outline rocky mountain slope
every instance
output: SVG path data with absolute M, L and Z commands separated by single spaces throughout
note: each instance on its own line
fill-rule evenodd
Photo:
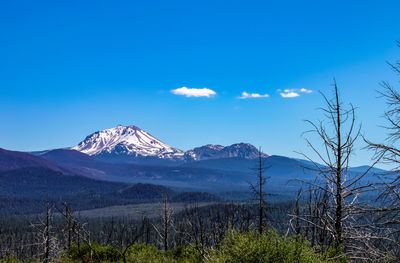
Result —
M 259 157 L 259 150 L 251 144 L 245 143 L 238 143 L 226 147 L 219 145 L 215 145 L 209 144 L 201 147 L 197 147 L 191 150 L 185 152 L 185 160 L 198 161 L 213 159 L 234 158 L 255 159 Z M 262 153 L 260 157 L 265 158 L 269 156 L 269 155 Z
M 162 142 L 143 130 L 135 126 L 125 126 L 119 125 L 117 127 L 96 132 L 88 136 L 80 143 L 77 146 L 70 148 L 92 156 L 99 156 L 114 155 L 138 157 L 155 157 L 163 159 L 178 159 L 183 157 L 183 151 L 174 148 Z

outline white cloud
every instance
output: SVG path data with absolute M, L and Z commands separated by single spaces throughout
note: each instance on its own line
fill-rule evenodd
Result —
M 208 98 L 213 96 L 216 95 L 216 92 L 210 89 L 206 88 L 199 89 L 193 88 L 182 87 L 170 91 L 174 94 L 177 95 L 183 95 L 187 97 L 208 97 Z
M 299 90 L 301 91 L 299 92 L 308 93 L 312 93 L 312 90 L 308 90 L 308 89 L 303 88 Z
M 312 93 L 312 90 L 304 89 L 306 88 L 302 88 L 300 89 L 284 89 L 282 93 L 280 89 L 276 90 L 279 92 L 280 92 L 281 97 L 286 98 L 292 98 L 300 96 L 299 92 L 300 93 Z
M 292 91 L 286 92 L 286 89 L 285 92 L 282 92 L 280 93 L 281 97 L 286 98 L 292 98 L 300 96 L 299 93 Z
M 239 99 L 255 98 L 266 98 L 270 96 L 268 94 L 264 94 L 252 93 L 250 94 L 246 92 L 242 92 L 242 96 L 239 97 Z

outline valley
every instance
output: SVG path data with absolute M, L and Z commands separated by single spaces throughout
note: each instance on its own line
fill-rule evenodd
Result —
M 283 201 L 293 201 L 302 184 L 298 180 L 311 181 L 315 179 L 316 173 L 311 163 L 304 160 L 259 153 L 255 146 L 245 143 L 238 143 L 230 146 L 210 145 L 201 146 L 185 152 L 167 145 L 136 126 L 117 126 L 117 127 L 91 134 L 77 146 L 66 148 L 27 153 L 0 149 L 0 214 L 13 214 L 36 213 L 42 210 L 46 199 L 51 200 L 56 203 L 69 202 L 75 210 L 99 209 L 106 207 L 132 205 L 160 202 L 163 193 L 167 193 L 172 202 L 209 202 L 250 201 L 249 183 L 256 182 L 256 173 L 254 169 L 261 157 L 263 167 L 267 167 L 265 174 L 268 179 L 264 187 L 270 202 Z M 376 176 L 386 171 L 373 168 L 364 180 L 376 181 Z M 361 173 L 368 168 L 350 168 L 353 174 Z

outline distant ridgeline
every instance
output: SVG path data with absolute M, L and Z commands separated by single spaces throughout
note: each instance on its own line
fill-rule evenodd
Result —
M 118 126 L 111 129 L 93 133 L 75 147 L 27 153 L 0 149 L 0 213 L 34 213 L 40 210 L 46 198 L 59 202 L 68 201 L 77 209 L 84 209 L 118 205 L 160 201 L 164 192 L 172 202 L 219 202 L 223 200 L 249 200 L 249 182 L 255 182 L 256 178 L 252 168 L 256 166 L 260 156 L 265 167 L 269 167 L 264 173 L 269 178 L 265 188 L 271 201 L 293 200 L 300 185 L 295 179 L 314 180 L 316 173 L 309 168 L 313 165 L 307 161 L 280 156 L 272 156 L 259 152 L 255 146 L 245 143 L 240 143 L 225 147 L 220 145 L 205 145 L 185 152 L 167 145 L 136 126 Z M 384 172 L 378 169 L 372 169 L 365 180 L 374 180 L 374 174 Z M 365 169 L 353 168 L 351 172 L 362 173 Z

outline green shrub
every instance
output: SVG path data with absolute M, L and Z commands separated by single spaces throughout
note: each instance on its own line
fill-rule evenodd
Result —
M 72 260 L 78 260 L 82 258 L 82 257 L 86 259 L 92 258 L 96 260 L 97 261 L 104 261 L 115 262 L 119 260 L 121 258 L 119 253 L 118 252 L 114 247 L 110 246 L 103 246 L 96 243 L 92 244 L 91 246 L 93 250 L 91 254 L 91 250 L 90 246 L 85 243 L 79 245 L 75 244 L 69 249 L 67 253 L 68 257 Z
M 296 237 L 286 238 L 279 235 L 274 231 L 271 231 L 266 234 L 261 235 L 257 233 L 253 232 L 240 233 L 236 231 L 231 231 L 224 239 L 219 250 L 212 253 L 212 262 L 230 262 L 234 263 L 249 262 L 259 263 L 278 262 L 286 263 L 297 262 L 302 263 L 308 262 L 312 263 L 317 262 L 327 262 L 327 258 L 322 255 L 317 253 L 314 249 L 310 248 L 305 240 Z
M 201 256 L 195 247 L 191 246 L 178 246 L 171 250 L 167 251 L 159 250 L 155 247 L 151 245 L 140 244 L 136 244 L 129 249 L 127 259 L 128 262 L 136 263 L 153 262 L 174 262 L 181 263 L 188 262 L 186 263 L 195 262 L 203 262 Z
M 127 253 L 127 261 L 129 262 L 136 263 L 153 262 L 157 263 L 166 262 L 171 262 L 173 261 L 169 261 L 162 251 L 159 250 L 155 247 L 151 245 L 141 244 L 136 244 L 129 248 L 129 249 Z
M 343 255 L 342 250 L 343 249 L 336 247 L 338 246 L 332 246 L 326 251 L 324 255 L 326 259 L 335 259 L 335 262 L 338 263 L 345 263 L 349 261 L 347 257 Z
M 223 240 L 218 249 L 206 248 L 205 253 L 206 261 L 194 245 L 182 246 L 178 246 L 168 251 L 160 250 L 152 245 L 140 244 L 136 244 L 130 247 L 126 254 L 126 260 L 130 263 L 145 263 L 149 262 L 160 263 L 200 263 L 204 262 L 219 263 L 246 263 L 244 262 L 261 263 L 275 262 L 284 263 L 312 263 L 329 262 L 344 263 L 349 261 L 344 257 L 342 257 L 340 249 L 330 248 L 326 253 L 318 253 L 315 249 L 311 248 L 306 240 L 300 237 L 292 237 L 286 238 L 280 235 L 275 231 L 270 231 L 266 234 L 261 235 L 256 232 L 246 232 L 230 231 Z M 118 251 L 112 246 L 103 246 L 98 244 L 94 244 L 90 247 L 86 243 L 79 246 L 75 243 L 56 263 L 80 263 L 82 258 L 91 262 L 100 262 L 104 263 L 117 262 L 122 263 L 122 258 Z M 11 257 L 5 260 L 0 260 L 0 263 L 23 263 Z
M 169 251 L 165 252 L 168 258 L 171 258 L 177 262 L 203 262 L 203 258 L 195 246 L 186 246 L 180 245 L 182 246 L 178 246 L 173 249 Z
M 156 262 L 202 262 L 201 256 L 195 248 L 191 246 L 179 246 L 169 251 L 158 250 L 154 245 L 136 244 L 129 248 L 126 254 L 127 262 L 133 263 Z M 92 255 L 95 262 L 122 262 L 122 258 L 116 249 L 110 246 L 103 246 L 96 244 L 92 244 L 93 251 Z M 85 244 L 81 244 L 79 249 L 75 243 L 69 250 L 66 258 L 64 258 L 59 262 L 68 262 L 79 261 L 83 256 L 86 260 L 90 258 L 90 247 Z
M 0 259 L 0 263 L 19 263 L 23 262 L 11 256 L 10 256 L 5 259 Z
M 40 263 L 40 261 L 34 260 L 25 260 L 23 261 L 16 258 L 12 256 L 8 256 L 7 258 L 1 259 L 0 258 L 0 263 Z

